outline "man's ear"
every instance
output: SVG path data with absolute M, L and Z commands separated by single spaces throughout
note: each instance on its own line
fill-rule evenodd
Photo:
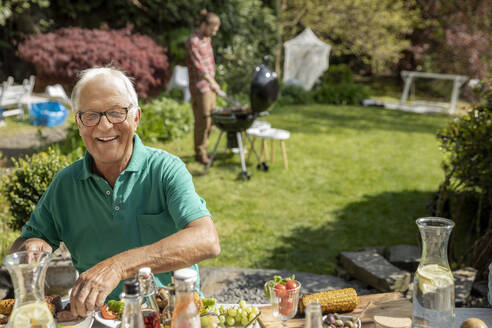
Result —
M 134 119 L 136 124 L 137 127 L 141 118 L 141 109 L 142 108 L 138 107 L 137 111 L 136 111 Z
M 81 123 L 77 114 L 78 113 L 74 113 L 74 116 L 77 127 L 79 131 L 79 135 L 80 135 Z

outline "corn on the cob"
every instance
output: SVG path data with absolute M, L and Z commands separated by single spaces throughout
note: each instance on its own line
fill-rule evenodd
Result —
M 301 313 L 304 313 L 304 309 L 309 302 L 316 302 L 320 304 L 322 309 L 322 313 L 347 312 L 355 309 L 359 301 L 356 291 L 352 288 L 341 289 L 328 291 L 324 291 L 308 295 L 302 297 L 299 303 L 299 309 Z
M 6 315 L 10 315 L 14 306 L 15 300 L 13 299 L 5 299 L 0 301 L 0 314 Z

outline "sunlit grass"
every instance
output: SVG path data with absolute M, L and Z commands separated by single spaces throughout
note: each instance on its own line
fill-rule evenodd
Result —
M 289 130 L 292 136 L 287 142 L 289 170 L 283 168 L 278 145 L 275 163 L 271 164 L 269 172 L 255 171 L 256 162 L 252 161 L 249 167 L 252 177 L 250 181 L 236 181 L 236 176 L 240 170 L 238 155 L 231 155 L 224 160 L 220 160 L 204 176 L 202 167 L 192 161 L 191 137 L 165 145 L 165 149 L 184 158 L 193 174 L 196 187 L 213 214 L 221 240 L 222 252 L 217 258 L 203 262 L 209 266 L 255 267 L 291 269 L 332 274 L 338 252 L 372 245 L 417 244 L 418 240 L 415 218 L 430 214 L 426 206 L 444 176 L 440 167 L 443 154 L 439 151 L 435 134 L 438 128 L 444 127 L 451 118 L 443 115 L 423 115 L 373 108 L 313 105 L 285 107 L 280 108 L 266 119 L 275 127 Z M 216 129 L 210 142 L 213 147 L 218 133 Z M 218 148 L 223 152 L 225 143 Z

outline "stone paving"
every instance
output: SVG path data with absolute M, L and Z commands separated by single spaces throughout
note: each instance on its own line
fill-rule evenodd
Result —
M 251 269 L 224 267 L 213 268 L 205 267 L 200 267 L 200 276 L 202 285 L 201 289 L 205 297 L 215 297 L 219 303 L 236 303 L 242 299 L 249 303 L 260 304 L 264 304 L 269 302 L 264 295 L 264 283 L 269 280 L 273 279 L 273 275 L 279 275 L 285 277 L 295 274 L 295 279 L 302 282 L 302 293 L 307 294 L 327 290 L 354 287 L 359 295 L 364 295 L 372 292 L 364 288 L 360 282 L 356 281 L 348 281 L 334 276 L 292 271 L 267 269 Z

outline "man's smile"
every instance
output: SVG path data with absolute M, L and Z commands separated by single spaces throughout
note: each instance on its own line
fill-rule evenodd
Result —
M 101 142 L 108 143 L 106 142 L 111 142 L 117 139 L 118 138 L 120 137 L 118 136 L 113 136 L 111 137 L 97 137 L 96 140 Z

